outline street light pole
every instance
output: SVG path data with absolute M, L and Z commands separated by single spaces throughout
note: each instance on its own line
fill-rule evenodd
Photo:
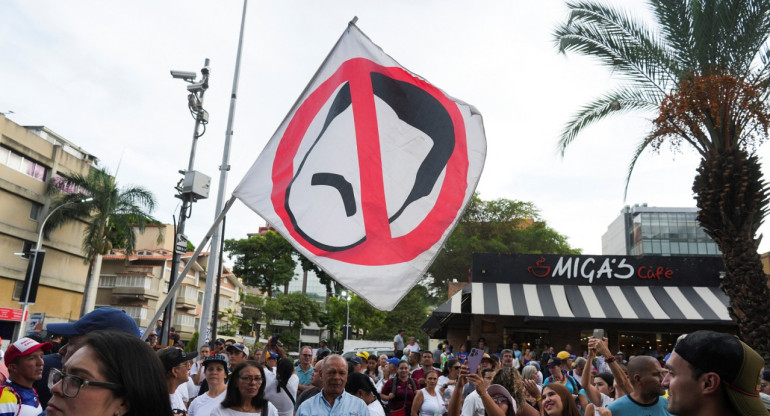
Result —
M 179 172 L 185 175 L 183 188 L 178 188 L 179 194 L 174 196 L 182 199 L 182 204 L 179 221 L 175 231 L 175 239 L 168 294 L 172 299 L 164 311 L 162 334 L 158 334 L 163 346 L 168 345 L 168 332 L 172 324 L 175 301 L 175 295 L 171 291 L 177 278 L 181 256 L 186 250 L 186 238 L 184 234 L 185 224 L 191 208 L 191 204 L 199 198 L 208 197 L 196 194 L 192 189 L 197 178 L 203 177 L 194 171 L 194 163 L 197 144 L 197 139 L 205 133 L 205 126 L 208 122 L 208 113 L 203 108 L 203 102 L 204 94 L 208 87 L 209 73 L 209 59 L 205 58 L 204 66 L 201 70 L 202 78 L 200 82 L 194 83 L 197 74 L 193 72 L 177 71 L 172 70 L 171 75 L 175 78 L 182 79 L 191 84 L 186 88 L 189 92 L 188 99 L 188 107 L 195 120 L 192 144 L 187 170 Z M 200 125 L 204 125 L 204 131 L 200 132 Z M 180 250 L 179 245 L 184 245 Z
M 346 293 L 348 292 L 342 291 L 341 294 L 345 299 L 346 301 L 346 315 L 345 336 L 345 340 L 349 340 L 350 331 L 349 310 L 349 302 L 351 298 L 349 294 Z
M 24 327 L 29 306 L 29 297 L 32 285 L 34 271 L 35 271 L 38 255 L 41 250 L 42 242 L 42 237 L 45 225 L 49 218 L 58 210 L 66 206 L 78 203 L 91 201 L 94 199 L 89 197 L 81 200 L 68 202 L 58 206 L 49 212 L 41 224 L 39 231 L 34 254 L 27 278 L 27 283 L 23 305 L 21 321 L 15 341 L 19 340 L 22 336 L 24 332 Z

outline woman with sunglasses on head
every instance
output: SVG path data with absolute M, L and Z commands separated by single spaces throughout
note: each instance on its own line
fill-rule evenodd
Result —
M 93 331 L 84 336 L 83 346 L 68 358 L 62 370 L 51 369 L 48 382 L 52 395 L 46 409 L 46 415 L 58 416 L 167 416 L 172 414 L 163 366 L 155 351 L 139 338 L 117 331 Z
M 449 359 L 445 364 L 442 373 L 438 379 L 438 390 L 441 395 L 444 402 L 448 404 L 460 373 L 461 365 L 457 359 Z
M 277 409 L 264 398 L 265 388 L 265 372 L 255 361 L 247 360 L 237 365 L 233 370 L 227 388 L 225 397 L 220 406 L 216 407 L 211 414 L 213 416 L 233 416 L 252 415 L 257 414 L 263 416 L 278 416 Z
M 217 408 L 224 399 L 226 395 L 227 387 L 226 383 L 227 375 L 227 362 L 223 354 L 212 354 L 205 358 L 202 364 L 205 380 L 209 389 L 197 397 L 190 403 L 188 410 L 189 416 L 209 416 L 213 410 Z

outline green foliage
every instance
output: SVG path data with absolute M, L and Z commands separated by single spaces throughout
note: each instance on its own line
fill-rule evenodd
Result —
M 318 322 L 321 311 L 321 307 L 319 303 L 311 299 L 305 294 L 297 292 L 286 294 L 279 294 L 274 298 L 267 298 L 262 309 L 264 319 L 269 327 L 263 329 L 263 334 L 268 338 L 273 334 L 274 327 L 271 326 L 274 320 L 285 320 L 289 322 L 289 329 L 282 328 L 280 338 L 286 349 L 293 350 L 297 347 L 297 343 L 302 327 L 308 325 L 312 322 Z
M 196 351 L 197 345 L 198 344 L 199 332 L 195 331 L 192 336 L 190 340 L 186 342 L 184 350 L 185 352 L 190 353 Z
M 217 336 L 225 335 L 228 336 L 233 336 L 237 334 L 240 329 L 244 326 L 245 320 L 241 317 L 236 314 L 234 309 L 230 308 L 227 308 L 219 312 L 219 319 L 224 321 L 224 325 L 217 328 Z
M 296 264 L 293 256 L 295 252 L 291 245 L 284 238 L 274 231 L 267 231 L 262 235 L 256 234 L 247 239 L 233 240 L 225 240 L 224 249 L 234 261 L 233 272 L 243 279 L 244 284 L 257 287 L 269 297 L 272 297 L 274 289 L 289 283 L 293 277 Z
M 187 245 L 187 251 L 190 252 L 194 252 L 195 250 L 195 245 L 189 240 L 188 239 L 186 243 Z
M 474 195 L 457 226 L 428 270 L 433 279 L 430 285 L 437 293 L 439 298 L 445 298 L 448 283 L 454 280 L 467 281 L 470 271 L 473 253 L 558 254 L 579 254 L 580 250 L 571 248 L 565 237 L 549 227 L 541 219 L 538 210 L 533 203 L 506 199 L 499 199 L 491 201 L 485 201 Z
M 120 188 L 113 177 L 104 169 L 92 169 L 87 176 L 75 174 L 60 182 L 49 180 L 47 187 L 48 194 L 56 196 L 51 208 L 51 213 L 43 233 L 47 238 L 52 231 L 69 222 L 86 221 L 86 229 L 83 237 L 82 248 L 88 263 L 97 255 L 104 255 L 114 247 L 125 248 L 128 255 L 134 253 L 136 240 L 135 227 L 142 233 L 147 224 L 159 224 L 150 214 L 155 206 L 155 199 L 151 192 L 141 187 Z M 159 230 L 158 241 L 162 242 L 162 235 Z

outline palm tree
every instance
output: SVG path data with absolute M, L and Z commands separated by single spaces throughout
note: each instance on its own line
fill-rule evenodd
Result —
M 639 110 L 656 113 L 650 134 L 638 143 L 628 170 L 626 184 L 640 155 L 648 148 L 657 151 L 666 143 L 675 149 L 692 148 L 702 157 L 692 188 L 698 205 L 698 222 L 718 245 L 723 255 L 727 276 L 722 282 L 722 289 L 730 299 L 730 315 L 738 325 L 742 338 L 770 361 L 770 316 L 765 312 L 769 294 L 758 251 L 759 239 L 755 237 L 768 208 L 768 188 L 763 179 L 755 150 L 768 136 L 770 113 L 766 102 L 770 93 L 770 51 L 767 46 L 770 29 L 770 1 L 754 0 L 649 0 L 655 19 L 655 30 L 630 17 L 629 13 L 594 2 L 568 2 L 570 13 L 567 21 L 555 28 L 555 41 L 561 53 L 573 52 L 598 58 L 600 62 L 622 77 L 624 83 L 584 106 L 565 127 L 559 142 L 562 153 L 585 127 L 612 114 Z
M 46 236 L 52 231 L 66 223 L 87 218 L 82 245 L 83 252 L 86 257 L 86 262 L 90 264 L 80 315 L 93 311 L 103 255 L 108 253 L 114 246 L 126 248 L 126 257 L 134 253 L 136 240 L 135 227 L 142 233 L 148 223 L 158 223 L 150 215 L 155 205 L 155 199 L 151 192 L 140 187 L 119 188 L 114 178 L 105 169 L 92 169 L 87 176 L 76 174 L 56 183 L 49 182 L 49 193 L 57 195 L 52 208 L 63 206 L 51 215 L 44 231 Z M 159 232 L 158 242 L 162 242 L 162 236 Z M 87 198 L 91 199 L 85 202 L 73 203 L 81 201 Z

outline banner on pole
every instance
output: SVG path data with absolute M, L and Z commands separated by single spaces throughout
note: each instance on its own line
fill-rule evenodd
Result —
M 351 23 L 257 159 L 235 190 L 234 195 L 259 214 L 302 253 L 340 283 L 379 309 L 390 311 L 424 274 L 458 221 L 480 178 L 486 153 L 486 143 L 481 115 L 474 107 L 451 97 L 422 78 L 400 66 Z

